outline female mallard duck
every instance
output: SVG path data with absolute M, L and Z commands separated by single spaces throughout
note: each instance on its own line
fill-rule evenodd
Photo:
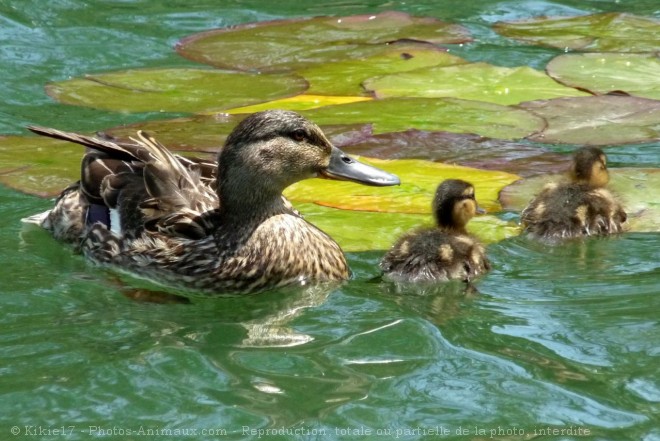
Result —
M 466 231 L 467 222 L 478 212 L 482 212 L 476 202 L 474 188 L 470 183 L 460 180 L 450 179 L 444 181 L 438 186 L 433 202 L 433 211 L 437 227 L 416 229 L 403 235 L 381 260 L 380 265 L 386 279 L 401 282 L 425 282 L 444 281 L 456 279 L 469 281 L 490 269 L 490 264 L 485 254 L 484 247 Z
M 605 235 L 622 232 L 627 216 L 621 205 L 605 187 L 609 181 L 606 156 L 601 149 L 594 147 L 583 147 L 575 152 L 569 174 L 570 182 L 561 184 L 555 183 L 548 183 L 540 193 L 522 212 L 521 221 L 524 231 L 535 237 L 550 239 L 572 238 L 595 235 Z
M 129 144 L 37 127 L 29 127 L 36 133 L 81 144 L 90 148 L 82 163 L 81 181 L 64 190 L 53 209 L 43 215 L 40 223 L 59 239 L 80 244 L 84 254 L 94 261 L 141 275 L 167 285 L 209 294 L 228 292 L 254 292 L 286 285 L 345 280 L 350 274 L 343 252 L 329 236 L 303 219 L 282 195 L 284 189 L 297 181 L 314 177 L 353 181 L 369 185 L 383 186 L 399 184 L 399 179 L 395 176 L 350 158 L 328 141 L 319 127 L 295 112 L 274 110 L 256 113 L 243 120 L 230 135 L 218 155 L 216 178 L 212 173 L 217 165 L 175 156 L 155 140 L 142 132 Z

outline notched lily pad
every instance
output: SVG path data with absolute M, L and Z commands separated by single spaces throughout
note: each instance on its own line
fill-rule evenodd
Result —
M 528 110 L 547 120 L 547 127 L 541 132 L 528 136 L 529 140 L 538 142 L 595 145 L 611 145 L 644 142 L 660 138 L 660 101 L 635 97 L 606 95 L 574 98 L 561 98 L 550 100 L 532 101 L 521 104 L 520 107 Z
M 298 69 L 311 65 L 342 61 L 349 59 L 360 59 L 379 53 L 382 46 L 398 40 L 415 40 L 438 44 L 464 43 L 470 40 L 469 33 L 465 28 L 459 25 L 445 23 L 433 18 L 411 16 L 401 12 L 384 12 L 379 14 L 342 17 L 319 17 L 307 19 L 280 20 L 252 23 L 196 34 L 181 40 L 176 48 L 181 55 L 192 60 L 222 68 L 265 71 L 269 70 Z
M 660 194 L 657 190 L 660 186 L 660 169 L 622 168 L 611 168 L 610 172 L 611 180 L 608 187 L 621 201 L 629 217 L 630 231 L 660 231 Z M 500 199 L 503 209 L 513 211 L 521 211 L 541 190 L 544 185 L 549 182 L 561 182 L 567 179 L 564 174 L 557 174 L 534 177 L 520 180 L 504 188 L 500 194 Z
M 545 120 L 524 110 L 490 103 L 450 98 L 391 98 L 333 106 L 329 106 L 302 112 L 319 125 L 344 124 L 373 124 L 373 130 L 376 134 L 414 129 L 432 131 L 446 131 L 458 133 L 473 133 L 488 137 L 504 139 L 519 139 L 541 130 L 545 127 Z
M 588 91 L 594 94 L 606 94 L 612 92 L 624 92 L 628 94 L 647 98 L 660 99 L 660 58 L 654 54 L 589 53 L 585 54 L 569 54 L 556 57 L 547 65 L 547 73 L 561 83 Z
M 293 201 L 304 202 L 311 202 L 324 206 L 348 210 L 421 214 L 430 214 L 432 198 L 439 183 L 445 179 L 454 178 L 466 180 L 474 184 L 478 203 L 489 212 L 499 212 L 498 193 L 503 187 L 519 179 L 519 176 L 501 171 L 490 171 L 413 159 L 403 160 L 382 160 L 361 158 L 361 160 L 398 175 L 403 183 L 396 187 L 369 187 L 348 182 L 339 182 L 314 179 L 297 183 L 287 189 L 284 194 Z
M 93 75 L 49 84 L 46 89 L 49 95 L 62 103 L 123 112 L 149 112 L 153 111 L 194 113 L 204 111 L 212 111 L 253 104 L 296 95 L 306 90 L 308 85 L 304 79 L 294 74 L 258 74 L 202 69 L 140 69 Z
M 373 91 L 378 98 L 395 97 L 451 97 L 495 103 L 505 105 L 517 104 L 524 101 L 570 96 L 583 96 L 588 95 L 573 88 L 564 86 L 554 81 L 545 74 L 528 67 L 507 68 L 484 63 L 472 63 L 453 66 L 423 68 L 410 72 L 393 74 L 369 79 L 364 82 L 364 86 L 368 91 Z
M 375 135 L 361 131 L 342 133 L 334 143 L 341 145 L 347 153 L 382 159 L 423 159 L 436 162 L 442 162 L 489 170 L 500 170 L 526 177 L 538 174 L 564 170 L 570 160 L 567 156 L 551 152 L 528 143 L 487 138 L 476 135 L 445 132 L 435 132 L 412 130 Z
M 542 17 L 529 20 L 513 22 L 499 22 L 494 25 L 494 30 L 502 35 L 526 42 L 564 49 L 611 52 L 652 52 L 660 50 L 660 21 L 649 18 L 620 13 L 602 13 L 591 15 L 572 17 Z
M 313 95 L 307 93 L 298 96 L 276 100 L 254 105 L 230 109 L 225 112 L 231 114 L 252 113 L 265 110 L 274 109 L 279 109 L 299 111 L 312 109 L 330 105 L 337 105 L 370 100 L 373 99 L 369 97 L 353 96 L 335 96 Z

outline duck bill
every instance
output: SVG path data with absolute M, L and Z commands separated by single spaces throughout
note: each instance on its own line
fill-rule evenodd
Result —
M 372 186 L 391 186 L 400 184 L 400 179 L 395 175 L 389 173 L 377 168 L 358 161 L 345 154 L 343 151 L 333 146 L 329 166 L 320 172 L 321 177 L 329 179 L 351 181 Z

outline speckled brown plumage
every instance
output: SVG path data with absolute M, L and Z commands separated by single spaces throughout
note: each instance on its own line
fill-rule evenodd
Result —
M 521 221 L 524 231 L 531 236 L 551 240 L 592 236 L 601 236 L 623 232 L 627 216 L 623 208 L 610 191 L 605 188 L 609 180 L 606 156 L 601 149 L 594 147 L 586 147 L 577 150 L 574 155 L 573 162 L 569 171 L 570 182 L 547 184 L 540 193 L 522 212 Z
M 485 254 L 485 249 L 476 238 L 466 232 L 465 226 L 478 209 L 474 195 L 474 189 L 471 184 L 460 180 L 445 180 L 437 189 L 433 204 L 433 209 L 437 226 L 428 228 L 420 228 L 404 234 L 385 255 L 381 261 L 380 267 L 384 274 L 385 279 L 398 282 L 430 282 L 454 280 L 470 281 L 490 269 L 490 264 Z
M 315 176 L 356 181 L 369 185 L 393 185 L 399 182 L 395 176 L 353 160 L 331 145 L 317 126 L 294 112 L 282 111 L 266 111 L 249 116 L 235 128 L 221 151 L 210 175 L 208 165 L 173 155 L 153 138 L 142 133 L 129 144 L 40 128 L 30 128 L 35 132 L 89 146 L 98 158 L 85 158 L 81 184 L 70 187 L 41 223 L 59 239 L 80 244 L 83 253 L 93 261 L 147 277 L 162 284 L 209 295 L 255 292 L 286 285 L 339 281 L 348 279 L 350 272 L 342 250 L 334 240 L 304 219 L 281 194 L 292 183 Z M 119 221 L 88 220 L 94 204 L 119 212 Z M 65 225 L 73 220 L 82 226 Z

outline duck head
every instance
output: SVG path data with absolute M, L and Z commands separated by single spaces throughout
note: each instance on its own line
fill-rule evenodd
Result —
M 584 147 L 579 149 L 574 153 L 573 160 L 569 173 L 572 180 L 577 183 L 585 184 L 592 188 L 598 188 L 605 187 L 609 181 L 609 174 L 607 168 L 607 158 L 605 154 L 600 148 L 594 147 Z
M 473 185 L 466 181 L 455 179 L 449 179 L 442 182 L 437 188 L 433 202 L 433 212 L 438 226 L 442 228 L 461 231 L 465 231 L 465 227 L 469 220 L 477 214 L 482 214 L 486 212 L 479 207 L 475 198 L 475 191 Z
M 331 144 L 318 126 L 296 112 L 280 110 L 269 110 L 250 115 L 239 124 L 229 136 L 218 157 L 218 188 L 221 204 L 229 202 L 233 195 L 239 195 L 243 199 L 251 194 L 258 193 L 265 197 L 278 198 L 286 187 L 301 180 L 317 177 L 340 180 L 346 180 L 374 186 L 385 186 L 396 185 L 401 182 L 397 176 L 353 159 Z

